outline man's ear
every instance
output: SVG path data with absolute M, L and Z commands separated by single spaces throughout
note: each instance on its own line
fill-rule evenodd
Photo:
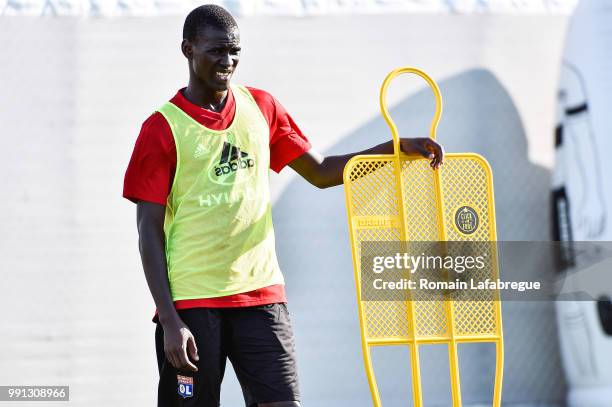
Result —
M 192 45 L 187 39 L 183 39 L 182 43 L 181 44 L 181 49 L 184 56 L 188 59 L 192 59 L 193 51 Z

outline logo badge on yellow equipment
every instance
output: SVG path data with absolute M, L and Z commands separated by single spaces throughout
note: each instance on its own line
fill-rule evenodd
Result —
M 470 234 L 474 233 L 477 229 L 479 224 L 479 218 L 477 212 L 470 206 L 465 205 L 458 208 L 455 213 L 455 224 L 457 228 L 461 233 L 466 234 Z

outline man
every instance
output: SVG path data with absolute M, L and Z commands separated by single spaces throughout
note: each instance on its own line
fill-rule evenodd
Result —
M 278 172 L 287 164 L 314 186 L 325 188 L 341 184 L 343 169 L 348 160 L 356 154 L 392 153 L 392 143 L 388 142 L 358 153 L 325 157 L 316 152 L 286 111 L 273 97 L 264 91 L 229 84 L 238 63 L 240 52 L 240 35 L 236 22 L 228 12 L 219 6 L 207 5 L 196 8 L 185 19 L 181 49 L 188 62 L 189 83 L 144 123 L 125 176 L 124 196 L 136 202 L 140 252 L 147 282 L 158 310 L 156 340 L 160 378 L 158 393 L 158 406 L 217 406 L 227 357 L 232 361 L 248 407 L 300 407 L 292 331 L 287 312 L 283 278 L 276 259 L 268 180 L 268 167 Z M 431 139 L 402 139 L 401 146 L 404 152 L 421 154 L 429 158 L 434 169 L 442 165 L 443 149 Z

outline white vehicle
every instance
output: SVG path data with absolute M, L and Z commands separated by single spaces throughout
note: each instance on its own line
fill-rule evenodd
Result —
M 607 174 L 612 173 L 612 162 L 608 155 L 612 145 L 612 7 L 610 0 L 581 0 L 570 22 L 560 74 L 557 110 L 557 126 L 555 134 L 556 166 L 553 178 L 553 239 L 565 242 L 562 260 L 566 267 L 564 292 L 586 292 L 595 301 L 559 301 L 556 305 L 562 355 L 569 387 L 568 402 L 569 407 L 612 407 L 612 307 L 610 300 L 612 293 L 612 265 L 599 280 L 596 288 L 585 286 L 587 278 L 581 278 L 581 273 L 572 274 L 581 260 L 572 249 L 574 241 L 612 241 L 612 184 Z

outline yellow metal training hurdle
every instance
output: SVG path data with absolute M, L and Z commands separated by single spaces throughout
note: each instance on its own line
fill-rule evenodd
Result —
M 381 407 L 381 401 L 372 365 L 371 350 L 372 346 L 408 345 L 410 350 L 413 402 L 415 407 L 423 406 L 419 358 L 419 346 L 423 344 L 444 344 L 448 346 L 451 392 L 454 407 L 462 406 L 457 345 L 461 343 L 492 342 L 496 345 L 496 374 L 494 383 L 493 406 L 500 407 L 503 369 L 503 347 L 501 309 L 498 291 L 483 293 L 481 298 L 475 298 L 473 294 L 466 301 L 457 296 L 450 300 L 442 293 L 440 299 L 419 300 L 417 291 L 404 301 L 393 301 L 372 299 L 362 300 L 361 289 L 361 242 L 372 241 L 478 241 L 490 248 L 489 278 L 496 279 L 498 275 L 496 246 L 485 242 L 496 241 L 496 231 L 492 175 L 489 164 L 482 156 L 471 153 L 450 153 L 445 155 L 444 165 L 434 172 L 429 165 L 429 160 L 422 157 L 410 156 L 400 152 L 398 131 L 386 108 L 386 90 L 394 78 L 405 73 L 417 74 L 426 80 L 435 95 L 436 109 L 430 130 L 430 137 L 435 139 L 437 126 L 442 113 L 442 102 L 439 87 L 426 73 L 411 67 L 401 67 L 389 73 L 382 84 L 380 95 L 382 115 L 390 127 L 394 142 L 394 155 L 364 155 L 353 157 L 345 167 L 344 178 L 351 243 L 356 285 L 364 362 L 374 406 Z

